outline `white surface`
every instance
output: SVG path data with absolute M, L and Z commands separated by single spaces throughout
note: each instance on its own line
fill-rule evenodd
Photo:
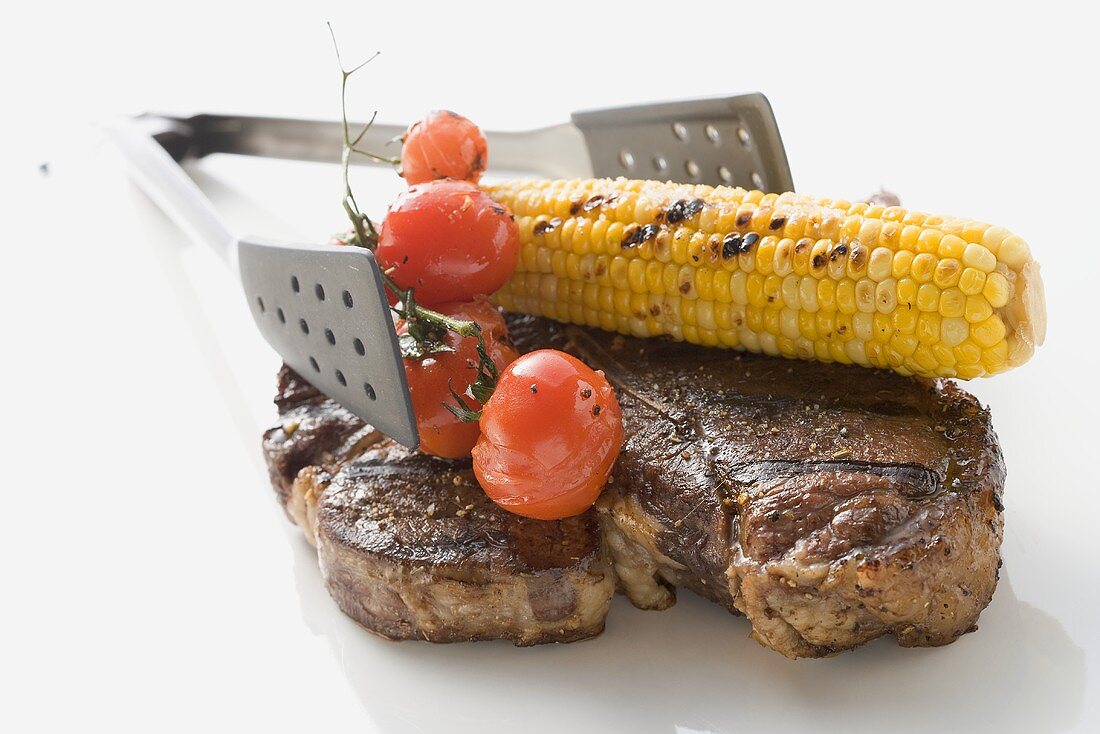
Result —
M 741 4 L 725 9 L 543 6 L 540 12 L 500 11 L 471 26 L 472 10 L 415 11 L 430 27 L 412 28 L 397 6 L 332 13 L 350 59 L 380 47 L 386 53 L 353 89 L 354 110 L 402 121 L 433 107 L 455 107 L 489 127 L 521 127 L 553 121 L 573 109 L 659 98 L 761 89 L 776 109 L 800 189 L 854 197 L 886 184 L 914 208 L 972 215 L 1010 227 L 1029 240 L 1042 263 L 1051 316 L 1048 343 L 1026 368 L 969 387 L 991 406 L 1009 465 L 1003 581 L 977 632 L 944 649 L 902 650 L 886 640 L 831 660 L 790 662 L 748 640 L 748 624 L 686 593 L 670 612 L 645 614 L 616 599 L 604 637 L 584 644 L 520 650 L 505 644 L 389 644 L 362 632 L 338 612 L 321 587 L 313 553 L 275 508 L 259 457 L 258 433 L 269 418 L 275 359 L 252 330 L 246 308 L 213 257 L 191 247 L 127 185 L 102 152 L 88 160 L 60 143 L 78 120 L 147 107 L 335 116 L 337 82 L 320 8 L 298 17 L 270 18 L 267 4 L 249 9 L 195 2 L 151 18 L 147 4 L 58 13 L 56 6 L 0 28 L 8 106 L 2 133 L 5 244 L 0 251 L 5 486 L 0 653 L 0 731 L 111 730 L 424 731 L 1100 731 L 1100 554 L 1097 550 L 1097 277 L 1100 267 L 1095 18 L 1059 2 L 978 12 L 958 3 L 895 11 L 882 4 L 809 8 Z M 198 171 L 236 227 L 259 234 L 322 237 L 341 223 L 335 168 L 222 160 Z M 359 197 L 383 204 L 399 182 L 362 174 Z M 47 156 L 57 161 L 55 177 L 43 180 L 29 167 Z

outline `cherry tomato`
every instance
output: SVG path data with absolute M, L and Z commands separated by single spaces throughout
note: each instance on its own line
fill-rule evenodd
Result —
M 488 162 L 487 141 L 478 126 L 466 118 L 451 111 L 443 110 L 432 112 L 424 119 L 412 125 L 405 134 L 401 163 L 403 176 L 410 185 L 438 179 L 449 178 L 477 183 Z
M 436 353 L 419 360 L 405 359 L 405 369 L 421 441 L 420 448 L 425 453 L 447 458 L 468 458 L 480 432 L 478 422 L 462 422 L 444 407 L 443 403 L 456 404 L 449 387 L 461 395 L 478 377 L 477 339 L 448 332 L 447 343 L 457 351 Z M 460 319 L 477 321 L 481 326 L 488 354 L 501 371 L 518 356 L 508 341 L 507 327 L 499 311 L 483 297 L 470 302 L 446 304 L 435 310 Z M 474 410 L 480 409 L 480 403 L 464 395 L 465 402 Z M 398 324 L 398 334 L 407 333 L 407 326 L 402 322 Z
M 572 356 L 555 350 L 540 350 L 519 357 L 501 374 L 498 384 L 480 418 L 481 434 L 473 450 L 473 470 L 482 488 L 493 501 L 513 513 L 544 520 L 560 519 L 582 513 L 594 503 L 606 482 L 621 448 L 624 434 L 620 409 L 613 390 L 605 377 Z
M 427 305 L 469 300 L 478 294 L 491 294 L 500 288 L 514 272 L 519 248 L 518 227 L 509 211 L 470 182 L 439 180 L 411 187 L 400 195 L 390 208 L 382 225 L 376 256 L 383 269 L 393 268 L 392 278 L 403 288 L 413 287 L 418 301 Z

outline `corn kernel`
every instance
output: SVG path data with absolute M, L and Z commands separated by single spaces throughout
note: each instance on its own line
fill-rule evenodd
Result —
M 764 309 L 763 314 L 763 326 L 765 331 L 772 335 L 778 335 L 780 332 L 780 311 L 776 309 Z
M 801 279 L 799 276 L 791 274 L 784 278 L 781 285 L 781 297 L 784 304 L 788 307 L 795 309 L 800 309 L 799 286 Z
M 960 279 L 962 268 L 959 261 L 955 259 L 943 259 L 938 262 L 934 274 L 933 281 L 939 288 L 948 288 L 956 285 Z
M 802 336 L 812 341 L 817 339 L 816 322 L 814 313 L 803 310 L 798 313 L 799 330 Z
M 969 335 L 969 324 L 964 318 L 951 317 L 942 319 L 940 330 L 941 341 L 945 346 L 954 347 L 963 342 Z
M 988 275 L 984 286 L 982 292 L 986 298 L 994 308 L 999 308 L 1003 307 L 1007 304 L 1010 297 L 1011 287 L 1008 280 L 999 273 L 995 272 Z
M 748 304 L 748 297 L 746 285 L 748 276 L 742 271 L 737 271 L 731 274 L 730 281 L 730 289 L 732 296 L 732 302 L 742 306 Z
M 821 278 L 825 276 L 826 271 L 828 264 L 828 253 L 832 243 L 828 240 L 822 239 L 816 242 L 811 250 L 810 265 L 810 273 L 817 278 Z
M 986 273 L 978 269 L 972 267 L 968 267 L 963 270 L 959 283 L 959 287 L 962 292 L 969 296 L 976 295 L 982 291 L 987 277 Z
M 837 308 L 841 313 L 851 314 L 857 311 L 855 291 L 856 287 L 854 282 L 849 279 L 845 279 L 837 283 L 835 296 Z
M 754 272 L 748 275 L 746 286 L 746 291 L 749 304 L 760 309 L 766 305 L 766 299 L 763 292 L 764 277 L 761 274 Z
M 786 238 L 779 241 L 776 246 L 772 268 L 773 272 L 777 275 L 781 276 L 785 276 L 792 272 L 793 268 L 793 252 L 795 244 L 793 239 Z
M 965 300 L 964 315 L 967 321 L 971 323 L 977 323 L 985 320 L 993 314 L 993 309 L 984 297 L 976 296 L 967 296 Z
M 897 332 L 904 334 L 912 334 L 916 332 L 919 315 L 917 310 L 899 306 L 893 313 L 893 317 L 894 327 Z
M 832 312 L 837 310 L 836 299 L 836 283 L 832 280 L 825 279 L 817 282 L 817 299 L 819 310 Z
M 940 241 L 937 250 L 940 258 L 950 258 L 957 259 L 962 257 L 967 244 L 963 239 L 953 234 L 945 234 Z
M 997 263 L 997 259 L 995 255 L 983 246 L 976 244 L 968 244 L 962 256 L 962 261 L 965 266 L 979 270 L 985 273 L 992 272 L 995 268 Z
M 835 316 L 835 329 L 837 337 L 846 340 L 854 338 L 854 329 L 852 316 L 850 314 L 838 313 Z
M 940 241 L 943 236 L 942 232 L 934 229 L 923 229 L 919 235 L 916 248 L 919 253 L 937 253 Z M 929 226 L 927 220 L 924 226 Z
M 971 335 L 974 341 L 980 346 L 986 348 L 992 347 L 998 343 L 1004 341 L 1006 334 L 1006 328 L 1001 318 L 995 315 L 991 315 L 986 319 L 971 326 Z
M 938 262 L 935 256 L 929 253 L 921 253 L 915 257 L 910 267 L 910 273 L 915 280 L 922 283 L 932 281 Z
M 1010 236 L 1002 242 L 996 256 L 997 260 L 1004 263 L 1014 270 L 1018 270 L 1022 268 L 1024 264 L 1030 260 L 1030 249 L 1027 243 L 1021 238 L 1017 236 Z
M 890 345 L 891 349 L 896 353 L 905 357 L 912 356 L 916 350 L 919 343 L 916 337 L 910 334 L 896 334 L 891 338 Z
M 981 350 L 974 342 L 968 339 L 953 347 L 956 356 L 958 361 L 958 370 L 961 376 L 964 374 L 964 368 L 977 365 L 981 362 Z M 978 376 L 978 374 L 968 376 Z
M 873 337 L 875 341 L 886 344 L 895 333 L 891 316 L 881 313 L 876 313 L 873 317 Z
M 897 302 L 899 306 L 911 309 L 916 303 L 918 291 L 918 284 L 912 279 L 908 278 L 904 278 L 897 283 Z
M 940 314 L 946 317 L 962 317 L 965 312 L 965 297 L 958 288 L 950 288 L 943 291 L 940 298 L 939 310 Z
M 926 283 L 918 288 L 916 305 L 920 311 L 929 312 L 933 312 L 938 311 L 941 290 L 931 283 Z
M 809 272 L 810 262 L 814 245 L 814 241 L 808 238 L 802 238 L 797 241 L 794 248 L 792 256 L 792 264 L 793 272 L 799 275 L 804 275 Z
M 889 249 L 882 247 L 878 247 L 871 251 L 871 253 L 868 264 L 867 274 L 869 278 L 875 281 L 882 281 L 888 278 L 892 271 L 892 266 L 893 254 Z
M 891 278 L 881 282 L 876 286 L 875 295 L 875 301 L 876 309 L 879 313 L 886 314 L 890 313 L 896 309 L 898 305 L 897 296 L 897 282 Z
M 783 308 L 779 313 L 779 323 L 781 335 L 793 340 L 800 336 L 799 323 L 799 312 L 791 308 Z
M 869 279 L 865 278 L 858 281 L 855 286 L 855 294 L 856 304 L 859 311 L 867 312 L 871 312 L 875 310 L 875 295 L 876 283 Z
M 850 279 L 857 280 L 863 277 L 866 273 L 869 257 L 869 251 L 861 245 L 857 244 L 851 244 L 847 264 L 847 274 Z
M 759 308 L 750 305 L 745 308 L 745 313 L 744 322 L 746 327 L 757 336 L 763 331 L 763 310 Z
M 922 231 L 920 227 L 912 224 L 906 224 L 902 229 L 898 242 L 899 249 L 907 251 L 914 251 L 917 249 L 918 239 Z
M 893 277 L 898 279 L 903 278 L 909 274 L 910 268 L 915 256 L 911 251 L 902 250 L 895 253 L 892 265 L 892 273 Z
M 813 278 L 808 276 L 801 279 L 799 285 L 799 301 L 804 312 L 815 313 L 819 308 L 817 300 L 817 281 Z
M 1010 231 L 1001 227 L 991 227 L 986 230 L 981 239 L 980 243 L 995 255 L 997 255 L 1002 242 L 1013 235 Z
M 873 318 L 872 314 L 863 312 L 858 312 L 852 315 L 853 328 L 856 335 L 856 339 L 862 342 L 870 341 L 873 337 Z

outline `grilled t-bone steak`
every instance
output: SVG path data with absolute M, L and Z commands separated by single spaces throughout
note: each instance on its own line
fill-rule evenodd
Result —
M 612 577 L 637 607 L 661 610 L 675 602 L 674 587 L 686 587 L 748 617 L 755 640 L 790 657 L 825 656 L 891 633 L 903 646 L 945 645 L 971 629 L 995 590 L 1002 527 L 1000 498 L 1005 468 L 987 411 L 953 383 L 916 381 L 881 371 L 735 354 L 656 339 L 637 340 L 530 317 L 509 316 L 510 331 L 519 351 L 550 347 L 569 351 L 605 373 L 619 392 L 627 438 L 612 479 L 597 505 L 602 545 L 588 515 L 566 523 L 535 523 L 502 513 L 482 498 L 466 466 L 411 455 L 373 433 L 286 370 L 279 383 L 283 427 L 266 434 L 265 448 L 274 481 L 291 515 L 317 537 L 325 579 L 341 607 L 367 627 L 388 636 L 454 640 L 503 637 L 527 643 L 580 638 L 600 631 Z M 506 564 L 493 564 L 478 517 L 491 516 L 497 528 L 541 528 L 585 549 L 553 563 L 551 594 L 562 594 L 572 627 L 536 626 L 519 593 L 481 593 L 489 570 L 498 572 L 498 586 L 513 589 L 531 568 L 518 563 L 517 544 L 505 545 Z M 467 606 L 444 622 L 416 610 L 439 607 L 432 586 L 461 577 Z M 431 503 L 449 506 L 446 527 L 423 516 Z M 379 507 L 401 507 L 393 527 L 381 522 Z M 468 516 L 457 517 L 462 502 L 476 506 Z M 450 532 L 461 541 L 459 551 L 449 545 Z
M 507 639 L 521 645 L 570 641 L 599 635 L 614 589 L 614 576 L 601 542 L 596 512 L 558 522 L 543 522 L 512 515 L 488 500 L 475 481 L 468 462 L 445 461 L 408 450 L 387 439 L 317 391 L 286 366 L 279 375 L 280 424 L 265 433 L 264 448 L 272 480 L 283 506 L 317 549 L 327 589 L 343 611 L 371 631 L 392 639 L 422 639 L 438 642 L 483 639 Z

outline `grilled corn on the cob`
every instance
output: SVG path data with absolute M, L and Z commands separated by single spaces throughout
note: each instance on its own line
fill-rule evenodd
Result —
M 908 375 L 970 378 L 997 373 L 1026 362 L 1045 335 L 1045 310 L 1040 273 L 1025 241 L 1002 228 L 969 220 L 910 212 L 902 208 L 731 188 L 617 179 L 557 181 L 520 180 L 487 187 L 489 194 L 512 209 L 519 225 L 522 249 L 515 275 L 494 297 L 506 309 L 642 336 L 664 335 L 698 344 L 735 348 L 775 355 L 887 368 Z

